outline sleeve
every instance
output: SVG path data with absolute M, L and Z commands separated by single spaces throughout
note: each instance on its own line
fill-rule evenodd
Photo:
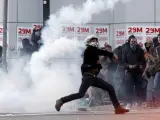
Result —
M 142 48 L 140 51 L 141 52 L 140 55 L 140 65 L 144 65 L 145 67 L 146 63 L 144 51 Z
M 98 55 L 102 56 L 106 56 L 110 58 L 114 58 L 113 57 L 114 54 L 105 50 L 97 49 Z
M 126 51 L 122 51 L 122 60 L 125 67 L 128 67 L 128 62 L 126 58 Z

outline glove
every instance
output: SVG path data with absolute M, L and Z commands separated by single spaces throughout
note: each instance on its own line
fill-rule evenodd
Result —
M 114 54 L 113 56 L 113 60 L 115 63 L 118 62 L 118 56 Z
M 145 72 L 147 77 L 150 78 L 151 78 L 151 74 L 147 71 Z
M 145 79 L 146 77 L 146 73 L 145 71 L 142 75 L 142 78 Z

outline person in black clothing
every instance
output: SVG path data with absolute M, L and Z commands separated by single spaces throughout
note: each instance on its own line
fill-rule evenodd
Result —
M 37 51 L 39 50 L 42 44 L 42 40 L 41 35 L 42 28 L 40 29 L 34 29 L 31 37 L 31 40 L 33 44 L 34 49 Z
M 114 77 L 116 70 L 117 63 L 114 62 L 113 59 L 110 59 L 110 63 L 107 65 L 108 73 L 109 77 L 108 75 L 108 83 L 113 85 L 113 87 L 116 83 L 115 82 L 117 81 L 114 81 Z M 106 50 L 110 52 L 112 52 L 112 47 L 110 45 L 106 45 L 108 46 L 105 46 L 105 50 Z M 118 57 L 118 61 L 119 61 L 119 57 L 117 56 Z M 116 55 L 116 54 L 115 53 L 115 55 Z
M 2 56 L 2 46 L 0 46 L 0 59 Z
M 115 88 L 116 90 L 117 96 L 121 101 L 125 101 L 126 97 L 125 86 L 124 82 L 125 84 L 125 69 L 122 58 L 122 51 L 124 50 L 127 45 L 128 47 L 128 43 L 126 43 L 121 46 L 119 46 L 113 50 L 113 53 L 117 55 L 118 57 L 118 61 L 116 67 L 115 73 L 114 80 L 116 80 Z
M 68 95 L 70 96 L 63 97 L 57 100 L 56 103 L 55 107 L 57 111 L 60 111 L 61 106 L 65 103 L 70 102 L 70 101 L 82 98 L 85 94 L 88 88 L 91 86 L 97 87 L 102 89 L 108 91 L 109 95 L 115 109 L 115 114 L 124 114 L 125 112 L 129 112 L 129 110 L 122 108 L 119 103 L 116 96 L 115 91 L 112 85 L 109 84 L 103 80 L 99 78 L 97 78 L 97 76 L 99 72 L 102 67 L 100 63 L 99 65 L 99 56 L 107 56 L 115 60 L 119 59 L 113 53 L 106 51 L 102 50 L 98 48 L 99 44 L 98 39 L 96 36 L 92 35 L 90 36 L 88 36 L 85 41 L 87 46 L 84 52 L 83 59 L 83 63 L 81 66 L 82 78 L 82 82 L 80 86 L 79 92 L 74 94 Z
M 139 46 L 137 44 L 137 40 L 135 36 L 133 35 L 131 35 L 128 40 L 128 44 L 125 48 L 122 53 L 122 60 L 124 63 L 125 67 L 127 71 L 126 75 L 126 79 L 125 83 L 126 85 L 127 99 L 128 105 L 127 103 L 127 108 L 130 108 L 132 105 L 134 97 L 132 96 L 136 96 L 136 102 L 141 102 L 141 93 L 142 89 L 143 81 L 142 77 L 143 69 L 145 66 L 145 62 L 144 53 L 143 49 Z
M 0 48 L 0 66 L 1 68 L 2 58 L 2 49 L 3 49 L 1 45 Z
M 22 40 L 22 45 L 23 47 L 20 51 L 20 56 L 31 56 L 32 54 L 35 50 L 31 44 L 30 45 L 29 39 L 26 38 Z

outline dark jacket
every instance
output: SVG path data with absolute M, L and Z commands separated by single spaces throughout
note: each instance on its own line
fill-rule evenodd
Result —
M 34 51 L 35 51 L 33 47 L 30 43 L 28 39 L 26 39 L 26 38 L 22 40 L 23 49 L 22 47 L 21 51 L 20 56 L 24 56 L 27 55 L 31 56 Z
M 151 55 L 153 56 L 153 60 L 152 61 L 151 60 L 152 64 L 151 63 L 148 69 L 149 73 L 154 76 L 157 72 L 160 72 L 160 45 L 157 46 L 152 48 L 151 51 Z
M 81 67 L 82 73 L 83 75 L 83 73 L 88 71 L 90 69 L 97 68 L 101 69 L 102 67 L 100 63 L 99 65 L 99 57 L 102 56 L 106 56 L 110 58 L 113 58 L 113 53 L 100 49 L 96 48 L 98 47 L 89 46 L 84 50 L 83 59 L 83 63 Z
M 128 45 L 123 51 L 122 55 L 122 59 L 125 65 L 125 68 L 126 66 L 128 72 L 144 72 L 140 69 L 140 65 L 145 66 L 145 62 L 144 53 L 143 49 L 138 46 L 137 46 L 135 51 Z M 138 66 L 134 69 L 129 69 L 129 65 L 136 65 Z
M 41 30 L 43 29 L 39 29 L 37 30 L 33 30 L 32 37 L 31 35 L 31 40 L 33 44 L 34 49 L 37 51 L 41 48 L 40 47 L 39 41 L 41 41 Z
M 2 49 L 3 49 L 1 45 L 0 47 L 0 64 L 2 61 Z
M 123 65 L 122 54 L 124 50 L 128 47 L 128 43 L 127 43 L 123 44 L 123 45 L 118 47 L 113 50 L 113 53 L 117 55 L 118 57 L 118 63 L 119 65 Z

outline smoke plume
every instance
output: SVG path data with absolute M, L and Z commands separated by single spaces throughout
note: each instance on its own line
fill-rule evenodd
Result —
M 80 66 L 82 62 L 81 56 L 82 52 L 83 45 L 75 38 L 71 39 L 65 38 L 67 37 L 62 37 L 61 32 L 61 25 L 65 24 L 69 24 L 80 25 L 88 23 L 92 20 L 92 16 L 106 10 L 113 8 L 116 3 L 120 1 L 126 2 L 130 0 L 88 0 L 78 7 L 72 6 L 74 5 L 64 6 L 55 13 L 50 15 L 50 19 L 46 22 L 46 26 L 43 30 L 42 34 L 42 38 L 44 42 L 44 44 L 40 51 L 33 54 L 31 59 L 28 63 L 23 58 L 18 60 L 12 65 L 12 69 L 10 69 L 8 75 L 1 72 L 0 91 L 0 112 L 50 112 L 55 111 L 54 105 L 57 99 L 68 94 L 77 92 L 79 88 L 81 81 L 81 77 Z M 69 108 L 76 104 L 76 102 L 72 102 L 71 104 L 67 103 L 64 107 Z

